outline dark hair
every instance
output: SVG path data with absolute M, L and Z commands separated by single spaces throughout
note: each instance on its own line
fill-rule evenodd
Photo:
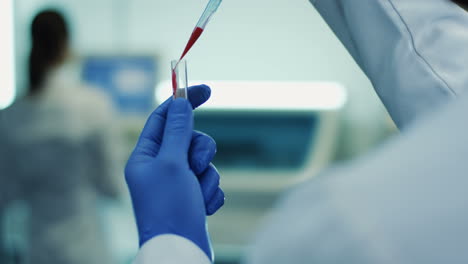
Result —
M 69 40 L 69 33 L 66 21 L 62 14 L 55 10 L 44 10 L 37 15 L 32 22 L 31 31 L 32 48 L 29 59 L 29 80 L 30 90 L 29 94 L 36 94 L 41 90 L 47 74 L 49 70 L 63 59 L 68 48 Z
M 453 0 L 453 2 L 454 2 L 460 6 L 461 7 L 468 11 L 468 2 L 467 4 L 466 0 Z

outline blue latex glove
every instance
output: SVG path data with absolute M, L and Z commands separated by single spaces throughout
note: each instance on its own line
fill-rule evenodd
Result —
M 212 253 L 206 227 L 206 214 L 214 214 L 224 203 L 224 194 L 219 187 L 219 175 L 215 167 L 210 163 L 216 151 L 215 141 L 202 133 L 193 131 L 193 116 L 192 109 L 204 103 L 210 96 L 210 88 L 203 85 L 189 88 L 189 101 L 182 99 L 173 100 L 169 99 L 154 111 L 149 118 L 141 134 L 137 144 L 127 164 L 125 171 L 126 180 L 130 191 L 139 234 L 140 246 L 153 237 L 164 234 L 177 234 L 190 240 L 197 244 L 212 260 Z

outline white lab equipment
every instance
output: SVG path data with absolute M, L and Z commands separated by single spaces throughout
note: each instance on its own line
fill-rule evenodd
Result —
M 218 143 L 218 153 L 214 160 L 223 173 L 223 186 L 226 190 L 275 192 L 297 182 L 313 176 L 328 164 L 333 154 L 337 134 L 339 113 L 347 99 L 347 92 L 340 84 L 328 82 L 271 82 L 249 81 L 193 81 L 192 83 L 204 83 L 212 87 L 212 98 L 195 113 L 195 128 L 213 136 Z M 157 87 L 156 102 L 161 102 L 169 96 L 170 86 L 169 82 L 163 82 Z
M 228 201 L 220 212 L 209 218 L 210 230 L 218 260 L 228 259 L 241 255 L 257 225 L 279 194 L 289 186 L 313 177 L 328 165 L 333 155 L 338 133 L 340 112 L 347 100 L 347 94 L 345 88 L 339 84 L 330 82 L 212 81 L 193 81 L 192 84 L 204 83 L 212 87 L 212 95 L 209 101 L 196 111 L 194 128 L 210 135 L 216 140 L 218 151 L 214 162 L 222 176 L 222 186 L 225 191 Z M 157 87 L 157 101 L 161 102 L 170 95 L 170 83 L 164 82 Z

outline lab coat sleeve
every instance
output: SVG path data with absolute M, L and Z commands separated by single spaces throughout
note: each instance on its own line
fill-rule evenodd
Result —
M 468 124 L 465 120 L 468 109 L 468 97 L 462 100 L 455 100 L 433 115 L 418 120 L 379 149 L 350 164 L 345 164 L 319 177 L 304 183 L 292 190 L 284 197 L 262 229 L 248 258 L 248 264 L 316 263 L 326 264 L 337 263 L 357 264 L 378 263 L 423 263 L 427 264 L 448 263 L 468 263 L 468 197 L 466 193 L 468 165 L 466 161 L 468 154 Z
M 185 238 L 176 235 L 172 235 L 163 235 L 155 237 L 144 244 L 141 248 L 133 264 L 184 264 L 188 263 L 193 264 L 211 264 L 211 262 L 206 255 L 197 245 Z
M 468 41 L 468 13 L 455 4 L 448 0 L 311 0 L 312 3 L 371 81 L 376 91 L 397 125 L 402 128 L 413 120 L 449 99 L 456 97 L 468 88 L 468 75 L 466 69 L 468 58 L 468 52 L 466 48 Z

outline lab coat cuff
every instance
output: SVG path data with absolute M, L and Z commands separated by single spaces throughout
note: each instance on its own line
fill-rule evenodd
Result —
M 148 241 L 141 247 L 133 264 L 178 264 L 182 263 L 201 264 L 211 264 L 211 262 L 204 252 L 195 244 L 191 241 L 183 237 L 176 235 L 169 234 L 157 236 Z

